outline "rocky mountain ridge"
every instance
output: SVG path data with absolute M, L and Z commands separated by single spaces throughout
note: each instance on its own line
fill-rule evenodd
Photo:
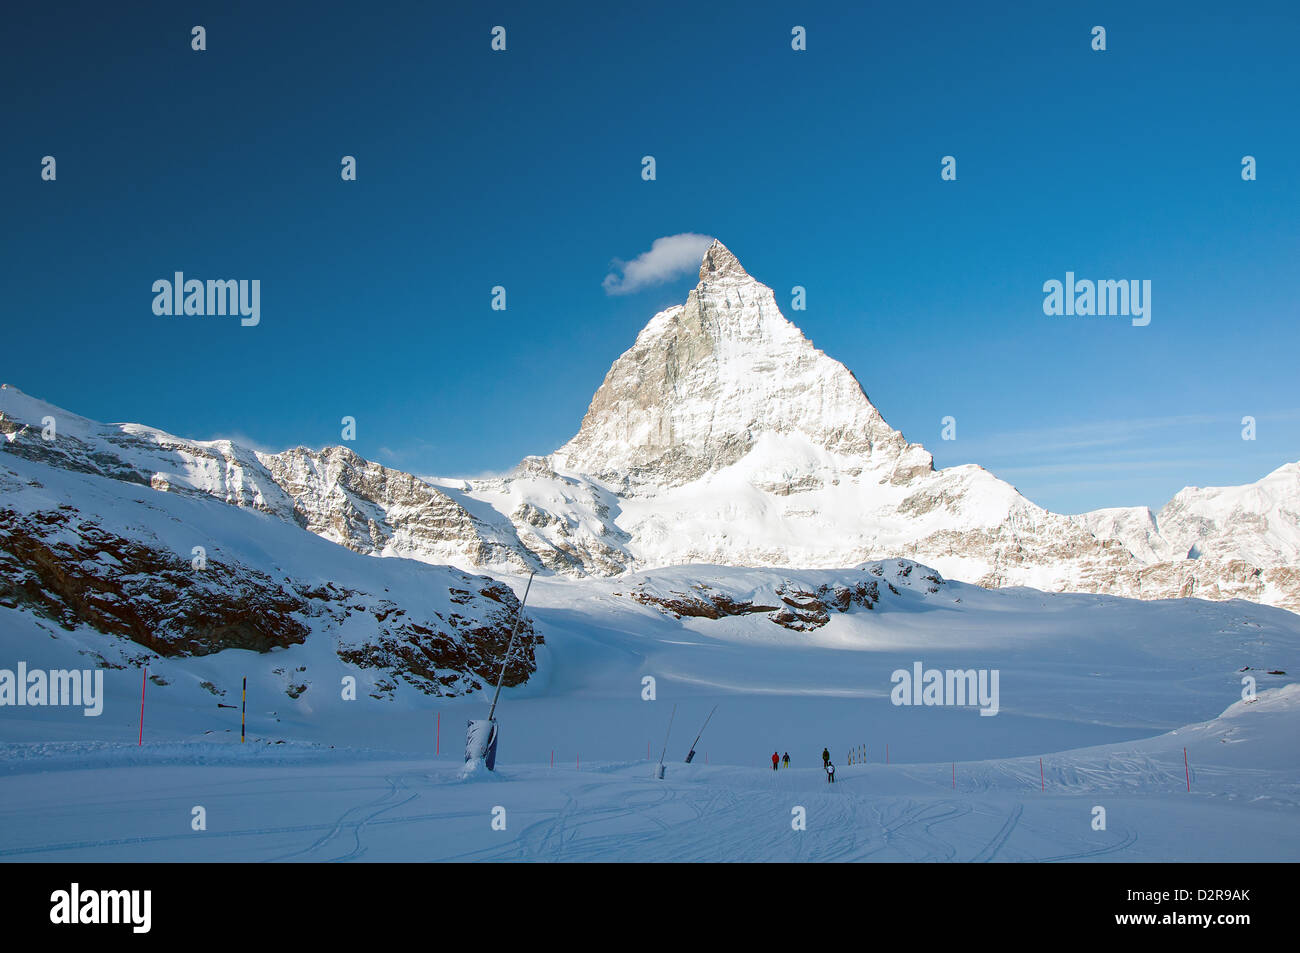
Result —
M 363 691 L 376 698 L 391 697 L 401 683 L 427 695 L 452 696 L 478 691 L 496 680 L 520 603 L 508 584 L 445 567 L 399 559 L 373 560 L 321 539 L 274 515 L 274 507 L 226 506 L 204 493 L 174 492 L 157 484 L 62 468 L 0 452 L 0 609 L 29 616 L 54 638 L 78 642 L 86 631 L 110 638 L 92 640 L 91 661 L 102 666 L 146 665 L 151 657 L 182 658 L 213 655 L 233 648 L 266 654 L 308 645 L 308 663 L 282 670 L 284 692 L 296 701 L 322 678 L 328 692 L 337 692 L 339 663 L 347 663 Z M 503 684 L 521 685 L 536 669 L 535 647 L 543 641 L 525 615 Z
M 427 481 L 365 459 L 343 446 L 262 454 L 225 441 L 190 441 L 139 425 L 95 423 L 6 387 L 0 394 L 0 451 L 44 464 L 256 510 L 367 555 L 400 556 L 470 570 L 610 576 L 641 569 L 696 563 L 757 567 L 835 568 L 900 557 L 932 566 L 945 577 L 993 588 L 1009 586 L 1151 598 L 1246 599 L 1300 611 L 1300 464 L 1286 464 L 1256 483 L 1241 487 L 1183 490 L 1156 515 L 1143 508 L 1119 508 L 1072 516 L 1050 513 L 980 467 L 969 464 L 935 471 L 930 453 L 889 426 L 850 371 L 818 349 L 780 313 L 771 290 L 751 277 L 726 246 L 715 241 L 703 258 L 699 281 L 684 304 L 656 314 L 607 372 L 575 437 L 547 457 L 529 457 L 503 478 Z M 57 423 L 51 440 L 42 433 L 46 417 Z

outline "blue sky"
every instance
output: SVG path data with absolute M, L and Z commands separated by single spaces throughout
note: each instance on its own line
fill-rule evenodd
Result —
M 786 307 L 792 285 L 807 287 L 808 309 L 790 316 L 818 346 L 851 368 L 888 421 L 947 465 L 977 461 L 1053 510 L 1163 503 L 1182 486 L 1247 482 L 1300 455 L 1300 393 L 1295 384 L 1300 266 L 1300 59 L 1292 50 L 1300 15 L 1295 4 L 1099 3 L 917 4 L 597 4 L 41 4 L 6 11 L 0 193 L 4 206 L 2 379 L 95 419 L 140 421 L 191 437 L 231 436 L 264 448 L 339 443 L 341 416 L 357 418 L 357 452 L 419 474 L 462 475 L 507 469 L 526 453 L 547 453 L 572 435 L 608 367 L 653 313 L 685 298 L 693 273 L 622 296 L 601 287 L 613 259 L 633 259 L 659 237 L 691 231 L 720 237 Z M 179 270 L 194 278 L 260 278 L 262 322 L 252 329 L 228 318 L 155 317 L 151 284 Z M 1081 277 L 1151 279 L 1153 321 L 1044 316 L 1042 283 L 1069 270 Z M 342 155 L 357 156 L 358 181 L 340 181 Z M 941 156 L 956 156 L 958 181 L 940 182 Z M 491 27 L 507 27 L 507 52 L 490 51 Z M 1241 181 L 1241 156 L 1257 157 L 1258 181 Z M 40 180 L 41 156 L 57 157 L 57 181 Z M 190 50 L 192 25 L 206 26 L 208 50 Z M 807 27 L 808 50 L 790 50 L 793 25 Z M 506 286 L 508 310 L 490 310 L 492 286 Z M 1089 48 L 1095 24 L 1107 27 L 1107 51 Z M 644 154 L 656 156 L 657 181 L 640 179 Z M 939 439 L 944 416 L 957 418 L 957 440 Z M 1244 415 L 1257 418 L 1257 440 L 1240 439 Z

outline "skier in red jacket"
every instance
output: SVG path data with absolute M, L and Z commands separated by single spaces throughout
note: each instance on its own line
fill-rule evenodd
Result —
M 778 769 L 779 761 L 779 754 L 775 751 L 772 756 L 772 766 L 774 771 Z

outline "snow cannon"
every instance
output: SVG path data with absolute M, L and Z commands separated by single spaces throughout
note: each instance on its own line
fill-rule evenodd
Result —
M 652 770 L 652 777 L 658 780 L 662 780 L 665 774 L 664 755 L 665 757 L 668 742 L 671 732 L 672 723 L 675 716 L 676 704 L 674 704 L 665 739 L 663 751 L 659 760 Z
M 696 746 L 716 710 L 716 704 L 710 712 L 708 717 L 700 730 L 691 746 L 689 751 L 685 759 L 686 764 L 691 764 L 696 752 Z
M 494 717 L 507 667 L 513 650 L 523 616 L 523 612 L 535 573 L 530 573 L 528 583 L 518 609 L 506 652 L 502 659 L 501 668 L 491 706 L 486 719 L 472 719 L 468 721 L 466 745 L 466 763 L 482 760 L 489 771 L 494 770 L 496 757 L 498 734 L 498 726 Z
M 489 771 L 494 770 L 498 738 L 498 727 L 495 720 L 485 719 L 470 719 L 467 724 L 467 733 L 465 755 L 465 762 L 470 763 L 481 759 Z

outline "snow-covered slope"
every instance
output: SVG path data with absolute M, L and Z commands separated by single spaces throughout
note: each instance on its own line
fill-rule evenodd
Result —
M 1119 542 L 1145 565 L 1167 560 L 1171 555 L 1169 543 L 1161 536 L 1155 516 L 1148 507 L 1108 507 L 1074 516 L 1075 521 L 1099 539 L 1112 539 Z
M 628 758 L 603 762 L 510 758 L 495 773 L 467 781 L 453 757 L 371 755 L 285 746 L 68 743 L 12 746 L 0 754 L 0 862 L 508 861 L 1107 862 L 1196 861 L 1294 863 L 1300 856 L 1300 776 L 1296 728 L 1300 694 L 1293 685 L 1229 707 L 1222 715 L 1151 738 L 1031 757 L 933 762 L 837 764 L 835 785 L 826 784 L 813 747 L 792 746 L 792 768 L 776 772 L 713 758 L 682 765 L 680 748 L 691 736 L 676 737 L 664 780 L 650 779 L 650 762 Z M 198 834 L 171 819 L 190 816 L 198 789 L 209 811 L 209 832 Z M 503 831 L 486 822 L 496 804 L 508 808 Z M 790 825 L 792 805 L 802 806 L 808 822 L 804 831 Z M 1097 806 L 1105 807 L 1104 826 L 1096 827 Z
M 1223 562 L 1238 560 L 1256 566 L 1300 565 L 1300 463 L 1286 463 L 1253 484 L 1228 487 L 1185 487 L 1156 514 L 1143 507 L 1102 509 L 1079 515 L 1076 520 L 1098 537 L 1116 539 L 1146 563 L 1183 559 L 1207 559 Z
M 194 441 L 135 424 L 102 424 L 69 412 L 6 385 L 0 391 L 0 450 L 8 455 L 70 471 L 100 476 L 193 498 L 214 498 L 236 506 L 261 511 L 364 554 L 405 556 L 432 563 L 472 567 L 490 565 L 521 569 L 531 561 L 508 520 L 490 511 L 487 521 L 475 517 L 440 489 L 409 474 L 375 464 L 340 446 L 316 451 L 298 448 L 275 454 L 258 453 L 226 440 Z
M 196 657 L 151 658 L 143 747 L 137 746 L 140 669 L 108 669 L 102 717 L 54 707 L 3 710 L 0 735 L 0 860 L 427 860 L 441 859 L 668 860 L 1296 860 L 1300 853 L 1299 693 L 1292 674 L 1300 665 L 1300 617 L 1274 608 L 1193 600 L 1142 602 L 1103 596 L 990 590 L 943 580 L 922 566 L 893 560 L 845 570 L 783 570 L 682 566 L 607 578 L 537 577 L 528 608 L 547 644 L 536 676 L 503 694 L 497 773 L 466 777 L 460 760 L 465 720 L 485 715 L 489 693 L 436 699 L 401 686 L 392 700 L 343 701 L 334 687 L 344 668 L 326 637 L 267 654 L 233 651 Z M 983 718 L 971 705 L 893 705 L 893 671 L 928 668 L 999 671 L 999 713 Z M 0 654 L 44 667 L 76 668 L 85 634 L 42 629 L 30 613 L 9 612 L 0 626 Z M 301 533 L 305 541 L 394 576 L 423 569 L 403 560 L 366 560 Z M 239 743 L 238 693 L 241 675 L 249 675 L 249 744 Z M 799 629 L 776 618 L 787 597 L 820 625 Z M 298 698 L 286 697 L 284 679 L 306 664 L 314 682 Z M 209 832 L 198 836 L 183 822 L 196 802 L 208 808 Z M 838 766 L 833 787 L 818 767 L 824 745 Z M 807 807 L 807 831 L 791 831 L 791 805 Z M 791 754 L 790 770 L 765 768 L 773 750 Z M 488 824 L 494 804 L 509 810 L 505 832 Z M 650 777 L 667 733 L 667 776 Z M 1098 803 L 1109 813 L 1106 831 L 1090 826 Z M 711 710 L 692 765 L 682 761 Z M 875 580 L 879 599 L 859 598 L 859 584 Z M 1241 700 L 1246 677 L 1257 683 L 1256 701 Z
M 403 559 L 376 561 L 319 538 L 269 513 L 227 506 L 205 494 L 159 492 L 158 487 L 69 470 L 8 454 L 0 454 L 0 624 L 13 638 L 5 658 L 39 660 L 52 641 L 62 647 L 61 663 L 119 670 L 155 658 L 191 659 L 222 655 L 230 665 L 232 649 L 281 659 L 260 666 L 275 672 L 278 689 L 292 699 L 324 693 L 338 698 L 344 674 L 356 677 L 358 695 L 392 696 L 400 684 L 421 694 L 454 695 L 477 690 L 498 674 L 519 602 L 510 587 L 481 576 Z M 534 645 L 539 639 L 527 621 L 507 673 L 507 683 L 519 684 L 535 671 Z M 229 677 L 211 682 L 210 693 L 224 696 L 237 688 Z M 191 687 L 200 684 L 199 669 L 177 668 Z M 242 483 L 226 471 L 225 487 Z
M 1209 488 L 1187 487 L 1160 510 L 1157 520 L 1160 534 L 1170 550 L 1193 559 L 1242 560 L 1253 565 L 1300 565 L 1300 463 L 1287 463 L 1255 483 L 1242 486 Z

